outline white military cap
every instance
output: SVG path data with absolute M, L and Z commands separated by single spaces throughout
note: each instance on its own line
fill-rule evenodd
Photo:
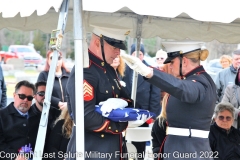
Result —
M 130 32 L 131 31 L 130 29 L 119 26 L 110 25 L 108 26 L 104 26 L 90 25 L 94 28 L 92 32 L 96 35 L 103 38 L 107 43 L 117 48 L 119 48 L 123 50 L 126 50 L 126 47 L 124 43 L 126 37 Z
M 169 63 L 175 58 L 179 56 L 181 55 L 179 54 L 185 54 L 190 53 L 194 51 L 201 50 L 203 49 L 204 42 L 190 41 L 170 41 L 166 42 L 162 42 L 162 44 L 165 48 L 168 53 L 168 57 L 164 62 L 164 64 Z M 208 52 L 207 49 L 206 51 Z

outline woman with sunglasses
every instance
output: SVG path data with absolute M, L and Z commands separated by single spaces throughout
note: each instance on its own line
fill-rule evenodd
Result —
M 240 140 L 240 131 L 235 128 L 232 125 L 234 121 L 234 108 L 232 104 L 228 102 L 220 102 L 216 107 L 214 113 L 214 118 L 215 122 L 210 128 L 209 139 L 212 152 L 214 159 L 227 160 L 235 160 L 240 159 L 240 146 L 239 148 Z
M 59 52 L 58 60 L 55 73 L 55 77 L 53 87 L 51 99 L 51 106 L 55 108 L 56 110 L 53 111 L 53 116 L 55 120 L 60 114 L 62 109 L 66 107 L 67 107 L 66 92 L 66 86 L 70 73 L 71 72 L 67 69 L 65 64 L 62 58 L 62 54 L 63 53 Z M 47 53 L 46 58 L 46 62 L 44 70 L 39 74 L 37 82 L 42 81 L 47 81 L 49 71 L 53 56 L 53 51 L 51 50 L 50 49 Z

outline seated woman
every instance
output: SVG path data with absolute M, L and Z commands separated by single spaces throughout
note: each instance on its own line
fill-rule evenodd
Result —
M 239 147 L 240 141 L 240 132 L 235 128 L 232 125 L 234 121 L 234 109 L 233 105 L 227 102 L 220 102 L 216 107 L 214 113 L 214 117 L 215 123 L 210 127 L 210 131 L 209 136 L 210 146 L 212 150 L 214 159 L 227 160 L 235 160 L 240 159 L 240 145 Z
M 68 143 L 72 132 L 73 122 L 69 114 L 68 109 L 66 106 L 61 112 L 60 116 L 59 117 L 56 121 L 55 126 L 54 126 L 48 139 L 46 147 L 47 153 L 55 154 L 55 157 L 51 158 L 52 159 L 59 160 L 63 160 L 64 158 L 63 156 L 66 152 Z

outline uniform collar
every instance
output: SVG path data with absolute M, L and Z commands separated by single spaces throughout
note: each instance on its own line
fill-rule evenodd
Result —
M 95 55 L 92 51 L 88 50 L 89 52 L 89 56 L 90 62 L 91 60 L 94 64 L 99 65 L 97 66 L 103 69 L 105 69 L 106 65 L 107 65 L 109 64 L 105 64 L 105 62 L 99 57 Z
M 197 74 L 197 75 L 202 73 L 205 72 L 205 71 L 202 65 L 199 66 L 187 73 L 188 74 L 183 75 L 181 79 L 185 79 L 190 76 L 196 74 Z

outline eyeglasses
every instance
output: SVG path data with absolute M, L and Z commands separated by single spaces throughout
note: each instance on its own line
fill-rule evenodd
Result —
M 222 116 L 218 116 L 218 119 L 222 121 L 225 119 L 227 120 L 225 121 L 231 121 L 232 119 L 232 117 L 228 116 L 226 117 Z
M 45 96 L 45 92 L 44 91 L 40 91 L 40 92 L 35 93 L 42 97 Z
M 60 56 L 59 55 L 58 60 L 61 60 L 63 58 Z M 52 60 L 53 56 L 52 57 L 51 55 L 50 60 Z
M 157 60 L 164 60 L 164 58 L 162 57 L 158 58 L 155 59 Z
M 19 98 L 23 100 L 24 100 L 26 97 L 28 101 L 32 101 L 33 100 L 33 96 L 27 96 L 24 94 L 18 94 Z

